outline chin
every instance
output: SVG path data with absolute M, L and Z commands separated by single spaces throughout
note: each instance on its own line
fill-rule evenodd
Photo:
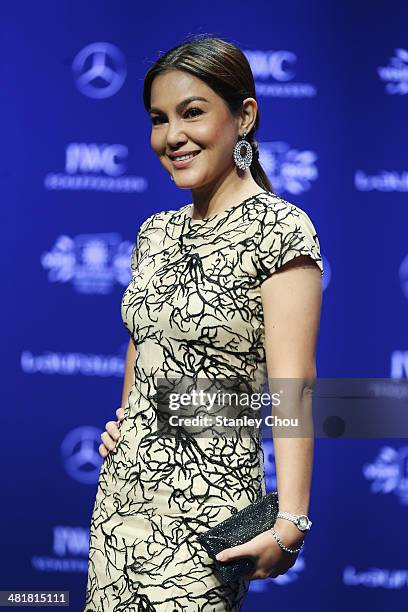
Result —
M 200 188 L 202 186 L 202 182 L 192 179 L 187 178 L 189 177 L 177 177 L 173 175 L 174 179 L 174 183 L 177 187 L 185 189 L 191 189 L 191 190 Z

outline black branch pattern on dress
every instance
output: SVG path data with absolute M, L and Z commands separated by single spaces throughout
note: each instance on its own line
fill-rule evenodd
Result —
M 258 431 L 200 438 L 184 428 L 179 428 L 173 437 L 164 436 L 158 426 L 157 387 L 159 379 L 235 379 L 247 390 L 263 383 L 266 374 L 265 345 L 261 291 L 261 284 L 283 264 L 300 255 L 309 255 L 323 272 L 319 241 L 311 220 L 303 210 L 270 192 L 263 192 L 207 220 L 194 220 L 189 217 L 190 206 L 153 214 L 141 225 L 131 257 L 132 279 L 122 298 L 121 315 L 125 327 L 136 346 L 135 379 L 126 402 L 126 414 L 116 448 L 102 463 L 91 521 L 89 557 L 85 612 L 239 612 L 249 588 L 249 581 L 241 580 L 230 586 L 222 584 L 215 573 L 212 561 L 197 540 L 197 535 L 266 494 L 262 442 Z

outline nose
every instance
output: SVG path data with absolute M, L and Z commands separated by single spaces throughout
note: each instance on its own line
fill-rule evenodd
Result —
M 176 120 L 168 122 L 168 127 L 166 137 L 167 143 L 169 148 L 176 148 L 180 146 L 186 142 L 187 138 L 181 127 L 181 123 Z

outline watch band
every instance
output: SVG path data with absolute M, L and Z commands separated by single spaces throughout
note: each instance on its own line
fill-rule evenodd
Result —
M 278 518 L 283 518 L 288 520 L 292 522 L 297 526 L 299 530 L 303 532 L 309 530 L 312 525 L 312 521 L 305 515 L 297 515 L 287 512 L 283 511 L 279 511 L 277 515 Z

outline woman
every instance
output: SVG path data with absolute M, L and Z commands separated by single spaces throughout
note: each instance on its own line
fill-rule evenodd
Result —
M 186 432 L 172 438 L 157 435 L 157 381 L 159 377 L 236 378 L 256 383 L 264 377 L 301 380 L 302 385 L 296 398 L 301 411 L 310 408 L 310 387 L 316 373 L 315 352 L 320 315 L 322 262 L 316 232 L 306 212 L 275 195 L 258 159 L 258 149 L 254 136 L 260 122 L 253 76 L 245 55 L 234 45 L 216 37 L 198 36 L 168 51 L 148 70 L 144 83 L 144 103 L 151 120 L 151 147 L 179 189 L 191 189 L 192 202 L 176 210 L 165 210 L 152 215 L 140 226 L 131 262 L 133 278 L 122 299 L 122 319 L 130 335 L 121 409 L 117 412 L 121 426 L 108 422 L 99 453 L 106 458 L 101 468 L 91 527 L 86 612 L 179 611 L 240 611 L 251 579 L 273 577 L 286 572 L 294 563 L 305 534 L 292 519 L 278 518 L 274 526 L 278 540 L 270 529 L 243 545 L 224 550 L 223 562 L 249 555 L 255 562 L 253 571 L 229 587 L 219 580 L 210 557 L 196 539 L 198 535 L 266 494 L 260 435 L 249 436 L 237 442 L 222 436 L 217 439 L 196 438 Z M 274 445 L 280 510 L 299 516 L 308 513 L 313 452 L 312 437 L 274 437 Z

